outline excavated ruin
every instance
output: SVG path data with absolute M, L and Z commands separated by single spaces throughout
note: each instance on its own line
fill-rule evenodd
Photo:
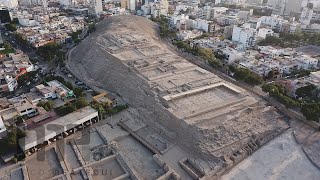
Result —
M 74 75 L 92 87 L 96 87 L 117 93 L 127 101 L 131 108 L 130 112 L 132 117 L 146 125 L 135 129 L 134 122 L 125 119 L 120 123 L 121 127 L 131 132 L 131 134 L 139 133 L 139 128 L 146 128 L 171 144 L 176 144 L 192 156 L 178 161 L 182 167 L 192 166 L 191 170 L 185 170 L 195 178 L 219 176 L 227 171 L 265 143 L 284 131 L 287 127 L 281 116 L 273 107 L 266 106 L 265 102 L 254 97 L 243 89 L 223 80 L 214 74 L 198 67 L 171 51 L 169 46 L 162 41 L 158 34 L 158 28 L 157 24 L 145 18 L 136 16 L 118 16 L 109 18 L 97 24 L 97 30 L 83 41 L 74 49 L 70 52 L 67 66 Z M 218 162 L 223 164 L 220 169 L 212 168 L 209 172 L 199 168 L 195 159 L 201 159 L 207 161 Z M 144 136 L 136 136 L 142 138 L 141 142 L 150 142 L 155 139 Z M 163 145 L 159 152 L 164 154 L 171 147 Z

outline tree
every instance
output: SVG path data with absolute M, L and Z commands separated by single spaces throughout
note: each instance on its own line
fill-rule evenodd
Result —
M 285 87 L 280 84 L 265 84 L 262 86 L 262 90 L 269 93 L 269 95 L 273 97 L 288 108 L 292 108 L 299 107 L 300 103 L 292 98 L 285 95 L 286 94 L 286 90 Z
M 298 88 L 295 93 L 298 96 L 296 97 L 301 97 L 306 98 L 304 97 L 309 97 L 309 98 L 313 96 L 313 92 L 315 91 L 317 87 L 315 85 L 311 84 L 310 85 Z
M 106 109 L 104 105 L 100 103 L 95 103 L 91 104 L 91 107 L 98 111 L 100 118 L 101 119 L 103 119 L 105 117 L 106 113 Z
M 30 73 L 25 73 L 27 74 L 21 74 L 23 75 L 19 76 L 17 81 L 19 82 L 17 83 L 21 85 L 24 84 L 29 81 L 31 80 L 31 78 L 29 74 Z
M 81 88 L 75 87 L 73 90 L 74 93 L 76 97 L 80 97 L 84 96 L 83 90 Z
M 0 47 L 3 47 L 5 49 L 1 51 L 0 52 L 0 53 L 4 54 L 8 54 L 16 52 L 15 51 L 11 44 L 5 41 L 3 44 L 0 44 Z
M 301 77 L 309 76 L 311 72 L 308 70 L 303 70 L 299 71 L 297 76 L 298 78 Z
M 258 43 L 258 45 L 262 46 L 271 45 L 278 45 L 282 43 L 281 39 L 275 36 L 267 36 L 266 38 Z
M 84 97 L 81 97 L 77 99 L 75 103 L 76 108 L 78 109 L 88 106 L 88 103 Z
M 7 140 L 8 144 L 13 146 L 17 145 L 18 138 L 19 139 L 20 139 L 26 136 L 25 132 L 16 127 L 12 127 L 11 130 L 10 128 L 7 136 Z
M 5 27 L 7 30 L 12 32 L 17 30 L 17 28 L 15 24 L 13 23 L 9 23 L 11 24 L 6 24 Z
M 55 108 L 55 111 L 58 115 L 63 116 L 64 116 L 70 113 L 75 111 L 76 109 L 77 111 L 77 107 L 73 104 L 69 102 L 67 103 L 63 106 L 61 106 L 57 108 Z
M 79 30 L 77 31 L 72 33 L 71 36 L 73 40 L 80 38 L 78 37 L 81 33 L 83 31 Z
M 197 55 L 204 59 L 209 61 L 211 60 L 215 60 L 215 57 L 212 51 L 212 50 L 205 48 L 199 48 L 198 51 Z
M 263 79 L 258 75 L 251 73 L 250 72 L 249 76 L 248 76 L 245 78 L 245 82 L 252 85 L 258 85 L 263 83 Z
M 320 114 L 320 104 L 318 103 L 312 103 L 308 104 L 303 104 L 301 108 L 301 111 L 305 117 L 309 120 L 310 120 L 314 121 L 319 122 Z
M 67 88 L 72 89 L 73 89 L 73 87 L 72 83 L 68 82 L 69 81 L 64 81 L 63 83 Z
M 50 100 L 48 101 L 44 101 L 46 102 L 42 101 L 37 104 L 38 107 L 42 107 L 47 111 L 51 111 L 52 110 L 54 105 L 53 103 L 54 102 Z
M 288 108 L 294 108 L 299 106 L 299 103 L 291 98 L 287 96 L 280 94 L 277 96 L 276 97 L 280 103 L 281 103 L 287 107 Z
M 22 35 L 18 33 L 14 33 L 14 35 L 17 41 L 21 43 L 21 44 L 28 45 L 28 41 L 24 39 Z
M 268 79 L 272 79 L 276 77 L 279 73 L 279 71 L 277 70 L 272 70 L 268 73 L 267 77 Z
M 16 122 L 14 122 L 18 125 L 24 123 L 24 118 L 22 116 L 18 116 L 15 118 Z
M 263 83 L 263 79 L 258 75 L 254 73 L 253 74 L 250 70 L 243 68 L 238 68 L 230 66 L 230 71 L 234 72 L 234 78 L 235 78 L 242 81 L 246 82 L 247 84 L 254 85 L 258 85 Z
M 95 24 L 94 23 L 90 23 L 88 27 L 88 34 L 89 34 L 95 31 L 96 29 Z
M 18 18 L 13 18 L 12 23 L 17 24 L 19 24 L 19 22 Z
M 50 61 L 53 60 L 53 59 L 58 53 L 61 48 L 61 45 L 58 44 L 54 42 L 52 42 L 38 48 L 37 53 L 41 56 L 46 60 Z

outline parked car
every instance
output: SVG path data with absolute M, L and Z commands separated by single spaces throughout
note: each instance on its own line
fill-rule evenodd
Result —
M 83 85 L 84 83 L 80 81 L 78 81 L 77 80 L 76 85 Z

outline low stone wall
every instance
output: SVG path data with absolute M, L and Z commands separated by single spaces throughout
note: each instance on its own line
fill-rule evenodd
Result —
M 250 141 L 244 146 L 239 149 L 233 153 L 228 155 L 223 156 L 222 159 L 224 163 L 223 164 L 220 168 L 214 170 L 214 173 L 210 172 L 200 179 L 203 180 L 211 180 L 218 179 L 223 175 L 229 172 L 231 169 L 257 150 L 270 141 L 284 132 L 290 128 L 286 128 L 288 129 L 280 129 L 269 132 L 267 132 L 256 137 L 252 137 Z

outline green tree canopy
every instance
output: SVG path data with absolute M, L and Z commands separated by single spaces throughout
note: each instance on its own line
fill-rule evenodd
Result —
M 58 55 L 60 48 L 61 50 L 61 45 L 57 43 L 53 42 L 40 47 L 37 49 L 37 53 L 41 56 L 46 60 L 50 61 L 54 59 L 53 58 L 57 55 Z
M 46 102 L 42 101 L 37 104 L 37 106 L 42 107 L 47 111 L 51 111 L 52 110 L 54 105 L 53 103 L 54 102 L 50 100 L 48 101 L 44 101 Z
M 301 108 L 301 111 L 305 117 L 309 120 L 310 120 L 314 121 L 319 122 L 320 114 L 320 103 L 311 103 L 309 104 L 303 104 Z
M 254 73 L 247 69 L 243 68 L 241 68 L 231 67 L 230 69 L 233 73 L 234 71 L 234 78 L 235 78 L 242 81 L 246 82 L 247 84 L 254 85 L 258 85 L 263 83 L 263 79 L 258 75 Z
M 13 23 L 9 23 L 11 24 L 6 24 L 5 27 L 7 30 L 12 32 L 17 30 L 17 28 L 15 24 Z
M 316 90 L 316 86 L 312 84 L 310 84 L 310 85 L 298 88 L 295 93 L 297 96 L 298 97 L 304 97 L 302 98 L 308 97 L 312 97 L 315 90 Z

